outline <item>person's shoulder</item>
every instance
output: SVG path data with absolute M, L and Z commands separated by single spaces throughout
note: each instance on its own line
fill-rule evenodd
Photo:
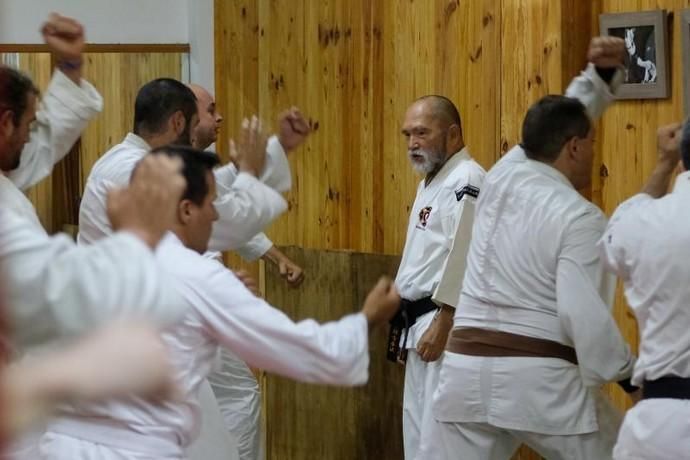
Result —
M 445 178 L 443 184 L 443 188 L 447 190 L 452 190 L 457 193 L 466 188 L 468 192 L 478 193 L 486 175 L 486 171 L 473 158 L 469 157 L 458 162 Z
M 89 179 L 107 180 L 118 185 L 125 185 L 129 183 L 133 170 L 141 159 L 143 155 L 140 149 L 134 149 L 130 146 L 122 143 L 114 146 L 109 150 L 95 163 L 89 176 Z

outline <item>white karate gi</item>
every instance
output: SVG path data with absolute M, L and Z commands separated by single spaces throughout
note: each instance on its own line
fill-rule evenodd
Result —
M 263 179 L 265 183 L 246 173 L 235 174 L 231 164 L 215 170 L 218 197 L 214 204 L 219 214 L 219 219 L 214 225 L 209 250 L 220 251 L 235 249 L 244 245 L 288 208 L 285 199 L 269 185 L 274 185 L 280 191 L 290 186 L 290 171 L 282 148 L 276 138 L 272 137 L 269 141 L 268 156 L 273 159 L 267 163 Z M 97 161 L 89 175 L 80 207 L 78 244 L 90 244 L 108 234 L 112 231 L 106 212 L 106 203 L 107 191 L 113 187 L 127 185 L 135 166 L 150 150 L 150 146 L 140 137 L 130 132 L 122 142 L 108 151 Z
M 460 284 L 455 281 L 461 279 L 464 269 L 464 260 L 470 231 L 458 236 L 455 249 L 456 232 L 462 220 L 471 225 L 474 207 L 465 204 L 474 202 L 481 186 L 486 171 L 470 157 L 466 147 L 448 159 L 441 169 L 427 186 L 423 179 L 419 184 L 416 197 L 411 210 L 402 258 L 395 282 L 402 298 L 413 301 L 430 296 L 439 302 L 455 306 L 459 293 Z M 435 311 L 421 315 L 410 329 L 406 347 L 408 351 L 405 375 L 403 410 L 403 432 L 405 456 L 410 459 L 414 458 L 419 447 L 420 433 L 424 417 L 429 415 L 428 407 L 437 382 L 441 361 L 423 362 L 416 351 L 418 341 L 431 324 Z M 448 270 L 450 258 L 461 259 L 461 270 Z M 453 284 L 453 288 L 445 288 L 440 299 L 438 289 L 442 285 Z M 457 253 L 450 257 L 451 249 Z
M 291 174 L 286 155 L 276 136 L 269 138 L 267 149 L 267 164 L 258 180 L 247 173 L 239 173 L 232 163 L 214 170 L 218 197 L 214 204 L 219 214 L 219 220 L 215 222 L 209 246 L 210 251 L 236 250 L 244 259 L 253 260 L 263 255 L 274 244 L 262 233 L 258 233 L 286 209 L 286 202 L 279 193 L 291 189 Z M 89 244 L 110 233 L 111 228 L 105 212 L 106 194 L 111 187 L 128 183 L 134 167 L 151 148 L 140 136 L 130 133 L 125 137 L 124 141 L 107 152 L 94 166 L 89 176 L 80 208 L 78 240 L 80 244 Z M 235 361 L 230 367 L 226 358 L 220 373 L 214 380 L 217 384 L 214 389 L 227 404 L 221 408 L 230 430 L 240 442 L 249 437 L 251 446 L 258 442 L 260 426 L 250 423 L 260 415 L 260 402 L 256 380 L 250 385 L 252 377 L 245 372 L 235 373 L 240 370 L 249 371 L 243 363 Z M 246 447 L 248 458 L 256 458 L 259 452 Z M 237 410 L 235 418 L 230 417 L 229 410 Z M 236 386 L 229 380 L 236 376 Z
M 616 325 L 606 301 L 612 301 L 615 278 L 606 275 L 596 250 L 596 243 L 603 233 L 606 223 L 604 214 L 575 190 L 565 176 L 549 165 L 528 159 L 520 146 L 516 146 L 488 172 L 478 203 L 462 291 L 454 322 L 454 327 L 478 327 L 552 340 L 575 348 L 580 366 L 555 358 L 479 357 L 446 352 L 432 406 L 435 421 L 423 427 L 423 440 L 418 459 L 507 460 L 523 441 L 549 459 L 610 459 L 616 430 L 616 413 L 600 397 L 598 386 L 607 381 L 621 380 L 631 375 L 634 360 Z M 566 95 L 580 98 L 594 119 L 614 97 L 591 65 L 571 83 Z
M 690 291 L 688 287 L 688 274 L 690 270 L 690 222 L 687 211 L 690 195 L 690 172 L 684 172 L 677 177 L 673 191 L 659 200 L 645 194 L 638 194 L 620 205 L 615 212 L 599 245 L 604 262 L 624 281 L 626 298 L 638 321 L 640 336 L 640 350 L 632 380 L 635 385 L 642 386 L 645 380 L 654 380 L 672 376 L 690 378 Z M 690 400 L 660 398 L 642 400 L 626 414 L 614 452 L 614 458 L 618 460 L 673 460 L 690 457 Z
M 368 379 L 368 327 L 366 317 L 361 313 L 349 315 L 337 321 L 320 325 L 311 319 L 295 323 L 282 313 L 248 291 L 231 271 L 215 260 L 204 257 L 185 247 L 173 233 L 161 243 L 157 254 L 159 261 L 170 269 L 176 280 L 170 287 L 185 298 L 191 310 L 178 325 L 163 335 L 170 349 L 172 365 L 177 369 L 176 383 L 184 392 L 184 401 L 155 405 L 136 399 L 115 401 L 80 407 L 54 423 L 42 441 L 40 458 L 54 460 L 137 458 L 142 459 L 185 459 L 184 448 L 197 436 L 199 419 L 197 397 L 199 387 L 211 369 L 219 346 L 227 347 L 251 365 L 304 382 L 349 385 L 363 385 Z

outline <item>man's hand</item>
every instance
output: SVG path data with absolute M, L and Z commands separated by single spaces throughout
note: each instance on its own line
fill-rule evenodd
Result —
M 375 287 L 369 293 L 365 301 L 362 312 L 367 318 L 370 328 L 388 322 L 396 313 L 400 305 L 400 297 L 391 279 L 387 277 L 381 277 Z
M 440 358 L 445 348 L 448 337 L 453 325 L 453 309 L 442 308 L 433 320 L 430 326 L 424 333 L 417 346 L 417 351 L 423 361 L 428 362 L 435 361 Z
M 286 280 L 286 281 L 290 287 L 298 287 L 304 279 L 304 270 L 291 260 L 275 246 L 271 246 L 262 257 L 265 261 L 268 261 L 278 266 L 281 277 Z
M 304 278 L 304 270 L 288 258 L 284 257 L 279 260 L 278 265 L 281 277 L 286 280 L 289 286 L 294 288 L 299 286 L 303 282 Z
M 232 139 L 230 142 L 230 156 L 231 160 L 236 166 L 240 172 L 245 172 L 253 175 L 257 177 L 260 176 L 264 168 L 266 160 L 266 154 L 267 136 L 263 133 L 261 123 L 257 117 L 253 116 L 251 120 L 244 119 L 241 126 L 240 142 L 237 145 Z
M 164 235 L 172 226 L 175 221 L 179 202 L 187 184 L 181 173 L 182 163 L 179 158 L 172 158 L 162 154 L 145 156 L 136 167 L 129 187 L 111 190 L 108 194 L 106 206 L 109 219 L 114 230 L 122 230 L 134 233 L 153 249 Z
M 256 296 L 261 297 L 259 289 L 258 284 L 254 278 L 250 276 L 248 272 L 244 270 L 238 270 L 234 272 L 235 276 L 239 279 L 246 288 Z
M 278 120 L 279 129 L 278 138 L 280 143 L 287 152 L 289 152 L 301 145 L 309 135 L 311 131 L 309 124 L 300 112 L 298 108 L 293 106 L 279 115 Z
M 52 13 L 42 27 L 41 32 L 46 44 L 54 55 L 58 65 L 63 72 L 73 81 L 78 85 L 80 84 L 81 74 L 82 55 L 85 45 L 84 28 L 79 22 L 71 18 Z
M 588 52 L 588 61 L 593 63 L 596 67 L 603 68 L 612 68 L 623 67 L 626 53 L 624 40 L 620 38 L 607 36 L 600 37 L 595 37 L 591 40 Z
M 658 162 L 674 170 L 680 160 L 680 145 L 682 134 L 682 125 L 679 123 L 674 123 L 672 124 L 660 127 L 657 132 Z

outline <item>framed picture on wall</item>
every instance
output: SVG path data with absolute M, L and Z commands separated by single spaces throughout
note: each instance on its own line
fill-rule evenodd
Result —
M 665 9 L 639 12 L 604 14 L 600 15 L 600 29 L 602 35 L 614 36 L 624 39 L 627 52 L 625 62 L 625 77 L 624 82 L 617 94 L 617 99 L 641 99 L 664 98 L 668 97 L 668 79 L 669 75 L 667 53 L 667 17 Z
M 682 11 L 681 20 L 682 59 L 683 63 L 683 84 L 684 110 L 685 116 L 690 116 L 690 9 L 686 9 Z

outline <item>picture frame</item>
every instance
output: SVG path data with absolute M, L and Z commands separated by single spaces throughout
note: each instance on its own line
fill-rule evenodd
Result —
M 665 98 L 669 96 L 669 73 L 667 18 L 666 10 L 661 9 L 649 11 L 601 14 L 599 18 L 601 34 L 607 36 L 616 36 L 625 39 L 627 54 L 625 64 L 625 71 L 624 82 L 619 89 L 616 95 L 616 99 L 652 99 Z
M 681 53 L 683 65 L 683 88 L 684 112 L 685 116 L 690 115 L 690 9 L 683 9 L 680 18 L 681 26 Z

